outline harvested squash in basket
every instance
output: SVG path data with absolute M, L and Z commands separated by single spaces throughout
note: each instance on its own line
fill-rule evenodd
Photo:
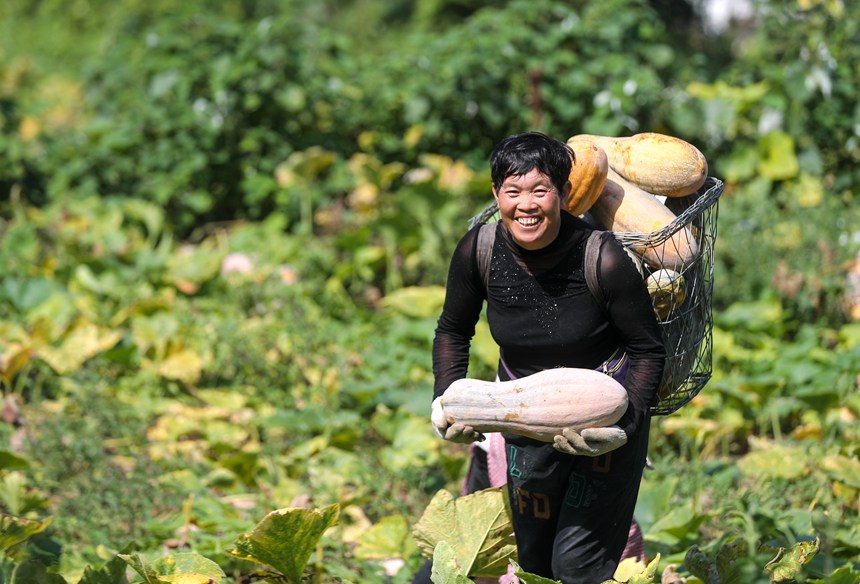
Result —
M 610 167 L 606 183 L 600 196 L 589 211 L 603 229 L 616 232 L 649 234 L 669 226 L 677 216 L 654 196 L 621 177 Z M 638 243 L 631 243 L 630 247 L 644 258 L 646 263 L 654 269 L 671 269 L 680 272 L 695 259 L 698 252 L 698 246 L 692 231 L 686 227 L 679 225 L 679 229 L 665 239 L 656 241 L 645 237 Z
M 566 202 L 565 209 L 573 215 L 581 215 L 589 210 L 600 195 L 607 177 L 608 167 L 608 160 L 604 150 L 589 140 L 579 140 L 572 137 L 567 143 L 574 152 L 575 156 L 569 178 L 571 185 L 571 191 Z
M 708 173 L 708 165 L 705 156 L 693 145 L 679 138 L 654 132 L 646 132 L 627 137 L 611 137 L 585 134 L 572 137 L 570 140 L 588 140 L 605 150 L 610 168 L 626 179 L 652 194 L 670 197 L 683 197 L 694 193 L 703 185 Z

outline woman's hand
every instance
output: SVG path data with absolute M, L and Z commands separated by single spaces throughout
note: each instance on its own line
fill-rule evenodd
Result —
M 450 424 L 445 416 L 440 396 L 435 399 L 432 404 L 431 415 L 431 422 L 437 434 L 442 438 L 449 441 L 457 443 L 471 443 L 477 441 L 483 441 L 485 436 L 471 427 L 459 423 Z
M 570 428 L 563 429 L 561 435 L 554 436 L 554 447 L 558 451 L 573 455 L 596 457 L 616 449 L 627 443 L 627 435 L 620 427 L 615 426 L 596 428 L 585 428 L 578 433 Z

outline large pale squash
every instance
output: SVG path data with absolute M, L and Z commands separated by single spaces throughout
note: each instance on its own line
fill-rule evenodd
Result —
M 601 195 L 593 205 L 589 211 L 603 229 L 623 233 L 650 234 L 670 225 L 676 217 L 667 207 L 654 196 L 619 176 L 611 167 Z M 642 256 L 646 263 L 654 269 L 669 269 L 681 272 L 694 260 L 698 252 L 698 245 L 690 229 L 683 227 L 661 243 L 654 243 L 648 238 L 643 237 L 641 243 L 630 243 L 629 247 Z
M 681 139 L 663 134 L 648 132 L 626 137 L 612 137 L 592 135 L 578 135 L 570 139 L 589 140 L 603 149 L 606 153 L 610 167 L 623 177 L 651 194 L 678 197 L 689 195 L 695 192 L 703 185 L 708 173 L 708 166 L 706 158 L 695 146 Z
M 628 398 L 625 388 L 610 376 L 595 370 L 574 368 L 554 368 L 515 380 L 502 382 L 491 382 L 467 378 L 453 382 L 442 396 L 441 403 L 446 419 L 451 423 L 462 423 L 482 432 L 510 432 L 550 443 L 565 428 L 581 429 L 608 426 L 617 422 L 627 409 Z
M 574 137 L 569 139 L 567 143 L 574 152 L 575 157 L 569 178 L 571 185 L 571 191 L 566 202 L 565 209 L 573 215 L 581 215 L 589 210 L 600 194 L 606 181 L 608 169 L 608 160 L 605 151 L 591 141 Z

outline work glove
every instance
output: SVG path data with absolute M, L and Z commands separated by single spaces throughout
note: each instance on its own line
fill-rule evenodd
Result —
M 431 412 L 431 422 L 437 434 L 442 438 L 448 441 L 467 444 L 478 441 L 483 441 L 485 438 L 483 434 L 474 430 L 471 426 L 467 426 L 459 423 L 450 424 L 445 415 L 440 397 L 435 398 L 432 403 Z
M 573 455 L 596 457 L 616 449 L 627 443 L 627 435 L 619 426 L 610 426 L 609 427 L 589 428 L 583 429 L 578 433 L 570 428 L 563 428 L 562 434 L 554 436 L 554 447 L 558 451 Z

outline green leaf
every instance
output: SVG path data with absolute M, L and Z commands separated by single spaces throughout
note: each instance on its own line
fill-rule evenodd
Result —
M 860 581 L 860 570 L 855 569 L 851 566 L 844 566 L 837 569 L 822 580 L 814 580 L 818 584 L 855 584 Z
M 650 584 L 654 582 L 661 556 L 659 552 L 650 563 L 639 573 L 632 576 L 627 582 L 629 584 Z
M 85 567 L 82 577 L 77 584 L 127 584 L 126 569 L 128 565 L 126 561 L 118 555 L 116 555 L 102 567 L 96 568 L 89 566 Z
M 11 584 L 66 584 L 67 582 L 61 575 L 54 573 L 50 573 L 45 565 L 40 561 L 32 559 L 23 562 L 17 565 L 12 573 Z
M 52 520 L 50 517 L 42 521 L 15 517 L 7 515 L 0 514 L 0 551 L 7 554 L 11 548 L 42 532 L 50 525 Z
M 772 180 L 786 180 L 796 177 L 799 172 L 799 162 L 796 154 L 793 136 L 781 131 L 774 131 L 760 138 L 758 146 L 761 157 L 759 161 L 758 170 L 761 175 Z
M 251 532 L 240 535 L 234 543 L 235 547 L 225 551 L 230 554 L 239 558 L 267 565 L 280 572 L 292 582 L 296 583 L 300 582 L 303 571 L 317 543 L 327 529 L 337 524 L 340 509 L 339 504 L 333 504 L 321 509 L 286 508 L 271 512 L 259 522 Z
M 429 318 L 437 315 L 441 310 L 445 294 L 445 288 L 440 286 L 427 286 L 425 287 L 407 287 L 399 289 L 386 296 L 380 301 L 380 305 L 414 318 Z
M 854 458 L 834 454 L 825 457 L 820 464 L 821 468 L 825 470 L 829 476 L 835 480 L 843 483 L 850 487 L 856 488 L 860 488 L 860 461 Z
M 553 580 L 537 575 L 523 571 L 519 565 L 513 560 L 509 563 L 512 565 L 514 573 L 522 584 L 560 584 L 560 581 Z
M 820 548 L 820 541 L 817 537 L 814 541 L 797 542 L 789 551 L 784 548 L 780 548 L 776 556 L 763 569 L 771 574 L 771 581 L 775 584 L 796 582 L 797 577 L 802 573 L 802 569 L 816 554 Z
M 686 552 L 684 563 L 690 573 L 698 578 L 705 584 L 720 584 L 719 575 L 716 566 L 698 546 L 694 545 Z
M 29 460 L 7 450 L 0 450 L 0 469 L 5 470 L 25 470 L 29 468 L 30 464 Z
M 413 535 L 423 553 L 428 556 L 434 551 L 439 542 L 447 541 L 454 549 L 458 564 L 468 576 L 498 576 L 504 573 L 510 559 L 515 558 L 516 550 L 511 520 L 511 514 L 506 487 L 486 489 L 455 499 L 451 493 L 445 490 L 439 490 L 430 502 L 413 530 Z
M 356 558 L 368 560 L 380 560 L 394 558 L 405 558 L 410 556 L 415 549 L 415 544 L 410 534 L 409 525 L 405 517 L 398 515 L 383 518 L 357 538 L 358 545 L 353 552 Z
M 737 463 L 738 467 L 744 475 L 765 479 L 772 479 L 781 478 L 790 480 L 800 478 L 804 474 L 808 460 L 808 455 L 801 448 L 777 445 L 770 445 L 763 442 L 757 442 L 760 447 L 742 457 Z
M 55 371 L 60 374 L 71 373 L 78 370 L 87 360 L 116 345 L 122 337 L 122 333 L 116 330 L 111 330 L 82 320 L 72 328 L 64 338 L 59 347 L 41 346 L 38 351 L 39 356 Z
M 435 584 L 471 584 L 472 580 L 465 576 L 462 569 L 458 565 L 453 547 L 447 541 L 441 541 L 436 547 L 433 554 L 433 562 L 431 572 L 431 581 Z
M 417 462 L 426 463 L 430 457 L 434 457 L 438 448 L 439 440 L 432 431 L 427 431 L 430 427 L 425 417 L 410 416 L 398 423 L 398 431 L 394 436 L 392 444 L 383 448 L 380 452 L 379 457 L 381 462 L 386 468 L 395 472 L 401 472 L 409 468 L 414 467 Z
M 223 570 L 213 561 L 195 552 L 168 555 L 148 564 L 144 558 L 138 554 L 117 554 L 122 559 L 138 573 L 146 584 L 218 584 L 225 576 Z

